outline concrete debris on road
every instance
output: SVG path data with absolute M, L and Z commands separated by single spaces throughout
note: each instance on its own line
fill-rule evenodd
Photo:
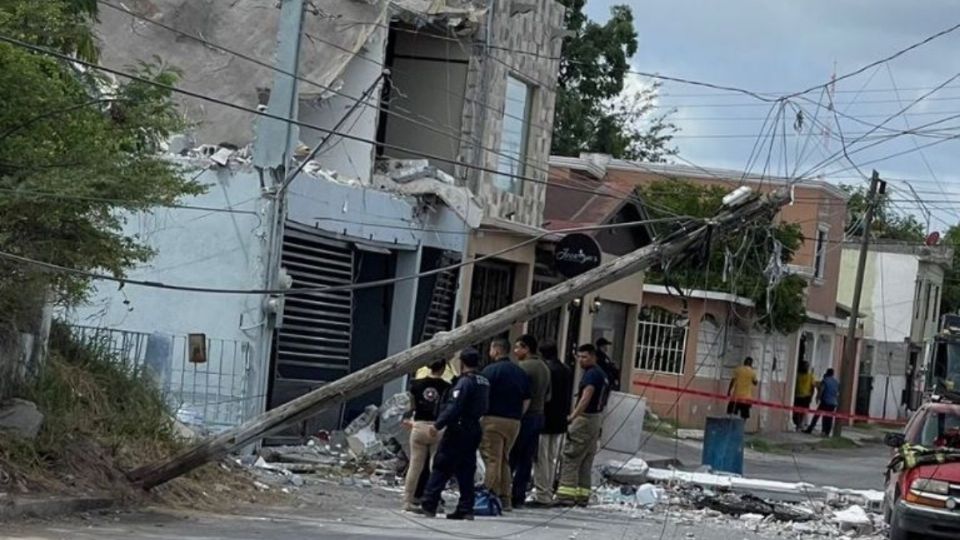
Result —
M 817 487 L 807 484 L 788 484 L 701 472 L 687 472 L 649 468 L 643 460 L 634 459 L 626 463 L 608 463 L 600 468 L 605 484 L 596 490 L 596 502 L 602 508 L 655 515 L 677 511 L 676 518 L 693 525 L 706 521 L 729 527 L 774 534 L 788 538 L 839 537 L 878 538 L 887 529 L 878 507 L 872 503 L 877 493 Z

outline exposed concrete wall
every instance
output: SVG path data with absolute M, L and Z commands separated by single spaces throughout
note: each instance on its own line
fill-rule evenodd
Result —
M 402 30 L 397 32 L 391 71 L 392 92 L 389 107 L 394 114 L 385 115 L 386 130 L 384 140 L 389 143 L 407 148 L 413 152 L 387 148 L 383 150 L 386 156 L 402 159 L 418 159 L 425 153 L 455 161 L 459 158 L 462 145 L 470 144 L 470 139 L 461 140 L 461 125 L 470 55 L 469 44 L 455 42 L 446 37 L 438 38 L 425 33 L 413 34 Z M 456 167 L 452 162 L 433 161 L 433 165 L 450 174 L 456 174 Z
M 346 117 L 336 131 L 350 134 L 361 139 L 372 141 L 376 139 L 378 121 L 380 114 L 382 80 L 369 93 L 363 104 L 358 102 L 367 90 L 371 89 L 383 70 L 382 65 L 385 53 L 387 30 L 382 27 L 376 27 L 358 55 L 350 60 L 340 76 L 339 94 L 329 94 L 322 98 L 312 97 L 308 94 L 301 95 L 299 120 L 306 123 L 332 129 Z M 335 171 L 344 176 L 358 179 L 364 184 L 370 184 L 376 145 L 301 127 L 300 140 L 312 149 L 323 140 L 328 139 L 325 147 L 315 158 L 325 169 Z
M 250 108 L 257 108 L 262 90 L 271 88 L 275 73 L 270 69 L 207 46 L 197 40 L 190 39 L 109 8 L 101 6 L 97 31 L 102 49 L 102 63 L 109 67 L 125 70 L 139 61 L 150 62 L 158 59 L 166 65 L 181 69 L 183 77 L 178 86 L 205 95 Z M 123 3 L 126 8 L 158 22 L 269 64 L 273 63 L 280 10 L 277 0 L 131 0 Z M 304 24 L 305 35 L 314 37 L 302 39 L 300 76 L 325 87 L 334 86 L 344 66 L 378 26 L 373 22 L 383 22 L 387 2 L 363 2 L 332 0 L 312 0 L 313 9 L 308 9 Z M 226 141 L 242 146 L 252 141 L 255 116 L 198 99 L 177 97 L 190 119 L 198 123 L 196 130 L 199 141 L 215 144 Z M 316 85 L 301 82 L 302 95 L 318 95 L 326 91 Z M 338 21 L 338 17 L 348 20 L 350 24 Z

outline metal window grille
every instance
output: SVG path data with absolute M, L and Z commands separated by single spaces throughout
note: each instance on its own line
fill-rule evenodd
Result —
M 687 334 L 689 328 L 676 325 L 681 317 L 660 307 L 647 308 L 638 323 L 638 340 L 636 368 L 641 370 L 677 374 L 681 374 L 684 370 Z

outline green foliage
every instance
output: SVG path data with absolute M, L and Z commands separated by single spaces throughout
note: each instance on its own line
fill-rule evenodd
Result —
M 148 211 L 155 206 L 173 203 L 181 196 L 202 192 L 202 187 L 182 177 L 177 167 L 157 154 L 165 138 L 186 127 L 167 92 L 140 82 L 115 83 L 62 62 L 3 43 L 0 47 L 0 251 L 82 270 L 105 270 L 122 277 L 124 270 L 147 259 L 152 252 L 136 238 L 123 235 L 124 211 Z M 86 0 L 0 0 L 0 32 L 86 58 L 96 58 L 96 51 L 88 46 L 96 3 Z M 24 266 L 0 262 L 0 322 L 17 324 L 20 315 L 30 313 L 44 293 L 52 290 L 58 300 L 69 304 L 82 298 L 87 289 L 87 280 L 73 276 L 43 274 Z M 166 84 L 177 82 L 177 72 L 151 64 L 135 67 L 143 77 Z
M 878 196 L 879 202 L 875 210 L 873 224 L 871 228 L 871 237 L 878 239 L 918 242 L 922 242 L 925 237 L 924 225 L 913 215 L 898 215 L 892 210 L 888 194 Z M 868 191 L 867 187 L 840 184 L 840 188 L 850 196 L 847 206 L 847 226 L 857 225 L 851 233 L 859 236 L 862 232 L 862 218 L 867 208 L 866 202 Z
M 767 227 L 751 227 L 723 241 L 714 242 L 705 262 L 699 254 L 695 254 L 671 267 L 652 270 L 647 277 L 652 282 L 690 288 L 727 291 L 753 300 L 756 306 L 758 324 L 767 331 L 790 333 L 799 328 L 805 320 L 804 280 L 797 276 L 785 276 L 768 292 L 768 279 L 764 273 L 774 256 L 775 240 L 782 244 L 781 263 L 787 263 L 803 242 L 803 234 L 799 225 L 792 223 L 780 223 L 771 229 Z M 713 217 L 722 208 L 722 198 L 730 191 L 723 187 L 698 184 L 678 179 L 652 183 L 640 189 L 640 197 L 650 204 L 652 218 L 667 217 L 669 213 L 701 218 Z M 660 235 L 671 231 L 661 227 Z M 728 262 L 728 252 L 734 255 Z M 725 267 L 730 261 L 733 267 Z
M 653 115 L 653 107 L 659 85 L 624 95 L 624 82 L 630 67 L 629 60 L 637 51 L 637 38 L 631 9 L 624 5 L 612 6 L 610 19 L 603 25 L 588 20 L 583 11 L 585 0 L 561 0 L 567 9 L 565 27 L 574 34 L 564 40 L 557 91 L 557 99 L 552 150 L 554 154 L 575 156 L 582 152 L 608 153 L 618 158 L 663 161 L 677 150 L 669 146 L 676 126 L 669 122 L 667 114 Z
M 960 313 L 960 225 L 954 225 L 948 229 L 943 238 L 942 243 L 954 249 L 952 262 L 951 266 L 945 274 L 941 298 L 941 313 Z

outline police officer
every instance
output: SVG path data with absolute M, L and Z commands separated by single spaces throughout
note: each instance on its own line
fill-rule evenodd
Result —
M 451 476 L 455 476 L 460 492 L 460 496 L 456 511 L 446 515 L 447 519 L 462 520 L 472 520 L 474 505 L 474 477 L 476 470 L 476 456 L 482 436 L 480 418 L 487 412 L 490 383 L 476 371 L 481 361 L 477 349 L 469 348 L 461 352 L 462 374 L 452 389 L 448 402 L 431 429 L 434 433 L 444 430 L 440 444 L 433 463 L 433 469 L 422 499 L 422 513 L 429 517 L 435 517 L 441 494 Z

